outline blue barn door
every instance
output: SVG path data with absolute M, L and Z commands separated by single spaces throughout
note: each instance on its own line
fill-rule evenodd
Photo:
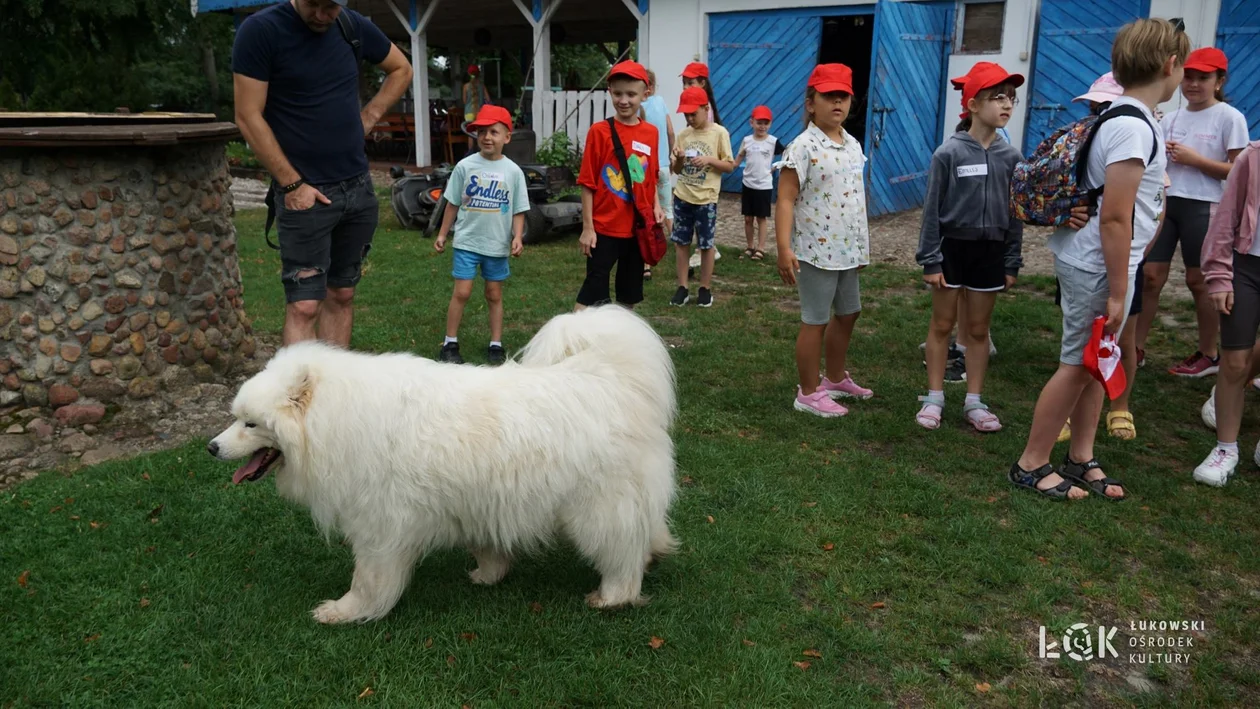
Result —
M 1231 104 L 1248 118 L 1250 139 L 1260 139 L 1260 3 L 1255 0 L 1221 0 L 1216 46 L 1226 54 L 1230 64 L 1225 92 Z
M 732 150 L 737 153 L 742 139 L 752 133 L 748 121 L 753 107 L 766 104 L 774 113 L 772 132 L 785 145 L 802 131 L 804 88 L 817 59 L 821 37 L 821 20 L 819 16 L 789 12 L 781 13 L 767 11 L 713 14 L 709 16 L 708 60 L 715 96 L 724 125 L 731 135 Z M 722 178 L 722 190 L 730 192 L 742 191 L 742 166 Z
M 1063 126 L 1085 116 L 1089 109 L 1086 103 L 1073 103 L 1073 98 L 1084 93 L 1099 76 L 1111 70 L 1111 47 L 1118 30 L 1126 23 L 1149 14 L 1149 0 L 1042 0 L 1031 83 L 1025 94 L 1029 106 L 1023 152 L 1030 155 L 1041 141 Z M 1255 0 L 1233 0 L 1239 4 Z
M 872 66 L 871 92 L 866 125 L 866 153 L 869 157 L 869 214 L 878 215 L 915 208 L 922 205 L 931 157 L 938 145 L 943 131 L 942 98 L 947 81 L 947 60 L 953 31 L 954 3 L 891 2 L 882 0 L 876 5 L 875 26 L 875 59 Z

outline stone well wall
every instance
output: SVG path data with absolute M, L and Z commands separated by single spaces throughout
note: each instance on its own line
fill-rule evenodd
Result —
M 255 343 L 243 306 L 229 178 L 222 141 L 153 147 L 0 148 L 0 405 L 51 408 L 59 424 L 72 426 L 99 421 L 106 413 L 106 404 L 156 395 L 161 373 L 173 365 L 187 367 L 204 379 L 231 372 L 254 353 Z

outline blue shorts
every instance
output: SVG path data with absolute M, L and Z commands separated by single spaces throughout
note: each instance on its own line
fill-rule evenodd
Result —
M 457 280 L 475 280 L 479 266 L 482 277 L 486 282 L 498 282 L 505 281 L 510 275 L 509 261 L 508 257 L 494 257 L 456 248 L 454 251 L 452 276 Z
M 674 199 L 674 227 L 670 240 L 681 246 L 690 246 L 694 233 L 699 250 L 714 249 L 717 203 L 701 205 L 692 204 L 681 199 Z

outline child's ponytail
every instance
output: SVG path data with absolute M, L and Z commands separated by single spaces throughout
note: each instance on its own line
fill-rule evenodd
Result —
M 972 126 L 972 118 L 969 114 L 967 117 L 962 119 L 957 125 L 955 129 L 956 132 L 966 132 L 970 130 Z
M 1219 80 L 1219 85 L 1215 88 L 1214 95 L 1215 99 L 1219 102 L 1228 103 L 1228 101 L 1223 88 L 1227 80 L 1227 71 L 1223 69 L 1218 69 L 1216 73 Z
M 707 78 L 702 78 L 703 84 L 708 100 L 711 113 L 712 122 L 721 126 L 722 123 L 719 115 L 714 93 L 711 83 Z
M 809 108 L 810 102 L 817 98 L 817 90 L 813 87 L 807 87 L 805 93 L 805 101 L 803 111 L 803 117 L 804 127 L 807 129 L 813 122 L 814 118 L 812 113 L 810 113 Z

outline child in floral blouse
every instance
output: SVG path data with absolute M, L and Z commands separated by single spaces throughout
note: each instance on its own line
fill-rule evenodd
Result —
M 869 263 L 869 239 L 863 177 L 865 159 L 859 141 L 842 128 L 852 103 L 852 70 L 843 64 L 817 65 L 809 79 L 805 97 L 806 130 L 787 147 L 782 164 L 775 222 L 779 273 L 784 283 L 798 285 L 802 314 L 795 355 L 800 381 L 794 409 L 826 418 L 844 416 L 849 411 L 834 400 L 841 398 L 868 399 L 874 392 L 855 384 L 846 370 L 847 349 L 861 308 L 857 271 Z M 819 379 L 824 342 L 827 374 Z

